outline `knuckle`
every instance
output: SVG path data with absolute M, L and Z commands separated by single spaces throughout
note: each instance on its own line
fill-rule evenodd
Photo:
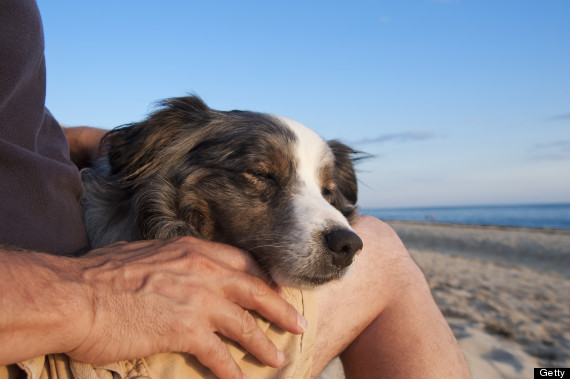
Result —
M 183 255 L 184 259 L 186 260 L 193 265 L 196 266 L 202 265 L 206 260 L 206 257 L 202 254 L 197 252 L 191 251 L 189 252 L 185 252 Z
M 240 315 L 239 322 L 239 332 L 241 336 L 244 340 L 249 341 L 254 340 L 260 333 L 260 329 L 256 322 L 249 312 L 242 310 Z
M 212 338 L 209 343 L 205 346 L 204 353 L 206 356 L 213 360 L 218 361 L 221 359 L 227 358 L 226 346 L 218 340 L 214 338 Z
M 214 261 L 205 255 L 197 252 L 190 252 L 185 254 L 185 259 L 188 264 L 193 270 L 197 272 L 212 273 L 217 271 L 217 266 Z
M 262 280 L 258 278 L 254 277 L 253 276 L 250 287 L 250 291 L 251 295 L 255 298 L 264 298 L 268 296 L 270 292 L 269 286 Z
M 178 244 L 189 245 L 194 245 L 198 241 L 195 237 L 189 236 L 179 236 L 174 238 L 173 237 L 173 242 Z

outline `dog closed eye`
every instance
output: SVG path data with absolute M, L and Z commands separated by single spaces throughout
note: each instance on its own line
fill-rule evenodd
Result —
M 329 185 L 322 188 L 321 193 L 323 197 L 324 198 L 329 202 L 331 202 L 332 201 L 335 190 L 335 188 L 334 184 L 329 184 Z
M 275 175 L 269 172 L 259 171 L 248 171 L 243 173 L 244 176 L 248 179 L 253 182 L 257 182 L 259 181 L 263 182 L 267 184 L 275 185 L 279 185 L 279 181 Z

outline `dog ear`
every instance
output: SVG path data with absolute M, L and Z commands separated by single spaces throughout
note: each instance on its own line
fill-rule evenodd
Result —
M 182 140 L 178 137 L 182 132 L 186 133 L 190 130 L 198 130 L 209 122 L 212 111 L 198 96 L 190 96 L 164 100 L 159 104 L 160 108 L 143 121 L 139 123 L 129 124 L 110 131 L 103 139 L 102 146 L 107 152 L 110 169 L 110 175 L 117 175 L 128 176 L 133 175 L 140 176 L 151 175 L 156 167 L 156 162 L 176 158 L 167 154 L 180 154 L 188 150 L 180 149 L 164 149 L 168 145 L 173 145 Z
M 165 239 L 178 236 L 191 236 L 212 241 L 214 237 L 214 227 L 207 202 L 191 191 L 187 191 L 181 194 L 178 186 L 164 178 L 155 177 L 145 184 L 145 189 L 137 192 L 134 199 L 138 206 L 135 215 L 135 219 L 140 236 L 144 239 Z
M 121 201 L 136 225 L 138 236 L 144 239 L 189 235 L 206 239 L 212 230 L 208 209 L 197 200 L 193 202 L 189 200 L 181 202 L 179 188 L 183 180 L 165 169 L 164 161 L 179 169 L 180 165 L 194 145 L 198 144 L 215 111 L 211 110 L 199 97 L 188 97 L 168 99 L 160 103 L 161 107 L 142 122 L 126 125 L 110 131 L 104 138 L 102 148 L 107 150 L 107 181 L 120 189 L 117 193 L 122 194 L 122 199 L 112 198 L 110 203 Z
M 333 195 L 332 205 L 341 211 L 346 218 L 350 220 L 357 215 L 357 201 L 358 189 L 356 176 L 354 166 L 354 162 L 359 159 L 360 152 L 354 150 L 348 146 L 335 140 L 327 141 L 334 155 L 335 159 L 334 180 L 336 185 L 336 189 Z

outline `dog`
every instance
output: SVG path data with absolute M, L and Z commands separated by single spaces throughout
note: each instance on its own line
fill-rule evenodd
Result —
M 360 153 L 337 141 L 325 141 L 314 132 L 297 122 L 280 116 L 246 111 L 219 111 L 209 108 L 197 95 L 163 100 L 159 108 L 144 121 L 120 127 L 108 132 L 101 144 L 107 154 L 94 167 L 82 170 L 81 174 L 84 190 L 82 205 L 91 248 L 97 248 L 120 240 L 163 239 L 178 236 L 191 236 L 232 245 L 250 252 L 265 271 L 279 284 L 300 287 L 313 287 L 343 277 L 350 267 L 356 253 L 364 246 L 349 224 L 357 215 L 357 182 L 353 164 Z

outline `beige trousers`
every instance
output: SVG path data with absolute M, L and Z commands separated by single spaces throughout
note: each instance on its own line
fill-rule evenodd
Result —
M 0 379 L 14 379 L 18 378 L 41 379 L 63 378 L 94 379 L 161 378 L 215 378 L 211 371 L 200 364 L 194 356 L 181 353 L 162 353 L 142 358 L 102 365 L 95 365 L 78 362 L 63 354 L 52 354 L 39 357 L 8 366 L 0 367 Z M 285 353 L 286 360 L 280 368 L 276 369 L 264 365 L 237 344 L 230 341 L 226 341 L 233 357 L 247 376 L 252 379 L 265 378 L 309 378 L 312 364 L 312 350 L 316 334 L 317 316 L 316 300 L 313 291 L 283 288 L 287 300 L 301 312 L 307 319 L 309 323 L 307 330 L 301 335 L 295 335 L 285 332 L 256 314 L 254 316 L 257 322 L 274 344 Z M 10 348 L 6 346 L 1 348 Z

